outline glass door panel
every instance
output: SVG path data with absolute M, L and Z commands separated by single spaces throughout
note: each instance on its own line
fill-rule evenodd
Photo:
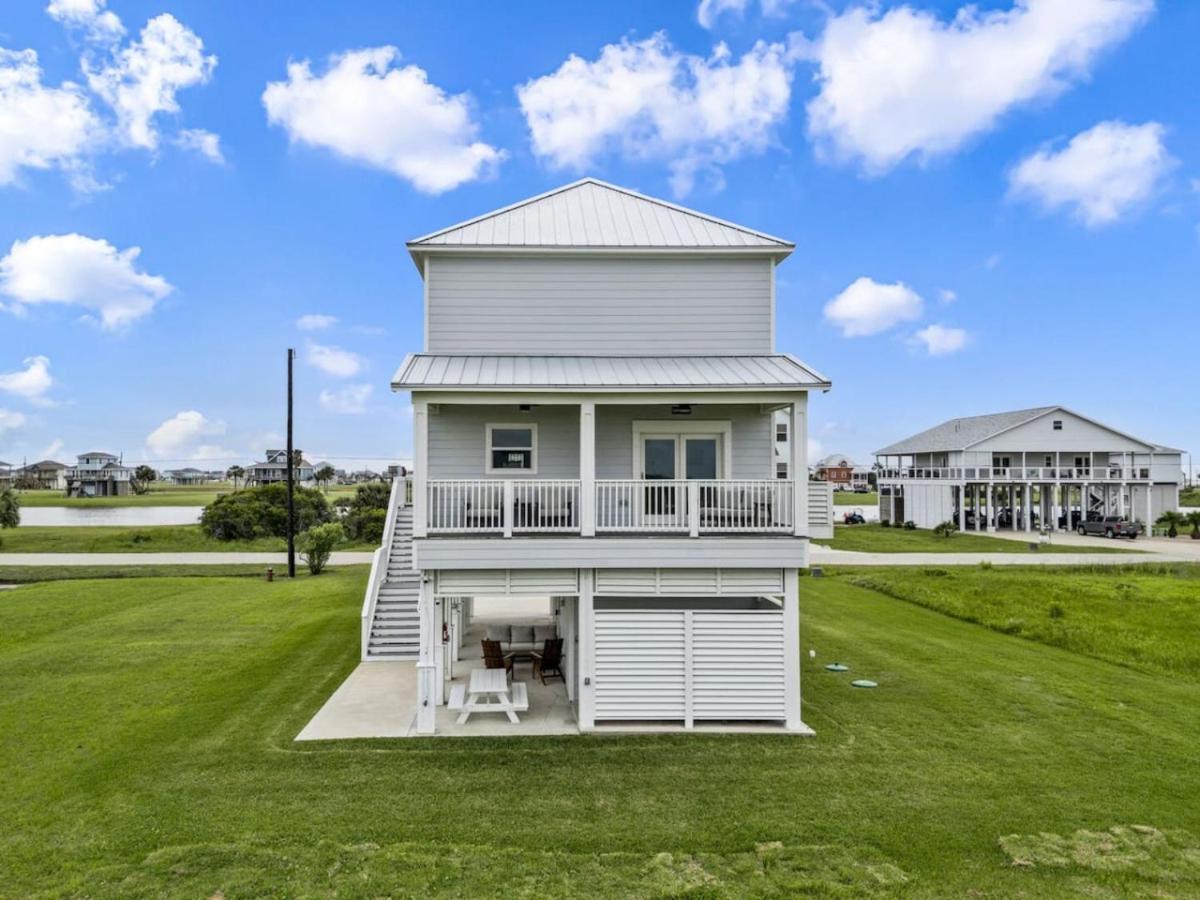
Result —
M 677 438 L 673 436 L 645 437 L 643 443 L 643 478 L 648 481 L 658 481 L 673 482 L 677 474 Z M 676 487 L 671 483 L 657 485 L 647 485 L 644 489 L 644 509 L 647 514 L 653 516 L 670 516 L 674 514 L 676 506 Z

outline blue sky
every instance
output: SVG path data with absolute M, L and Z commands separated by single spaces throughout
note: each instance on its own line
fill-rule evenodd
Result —
M 1200 84 L 1200 4 L 1123 0 L 978 4 L 973 14 L 954 3 L 813 4 L 799 0 L 717 0 L 700 4 L 485 4 L 129 2 L 10 0 L 0 31 L 0 213 L 0 459 L 15 462 L 100 448 L 163 464 L 228 466 L 282 440 L 284 348 L 299 349 L 297 442 L 311 458 L 407 458 L 412 443 L 405 401 L 386 387 L 404 352 L 421 348 L 421 284 L 403 241 L 589 174 L 795 240 L 798 249 L 778 273 L 778 345 L 831 376 L 835 389 L 812 403 L 812 436 L 821 451 L 859 455 L 948 417 L 1058 402 L 1165 445 L 1200 448 L 1200 406 L 1190 373 L 1200 315 L 1200 134 L 1194 85 Z

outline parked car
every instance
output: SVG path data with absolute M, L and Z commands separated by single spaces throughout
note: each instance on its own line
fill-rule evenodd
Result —
M 1141 527 L 1139 523 L 1129 521 L 1119 516 L 1110 515 L 1108 516 L 1089 516 L 1087 520 L 1077 525 L 1077 532 L 1081 535 L 1102 535 L 1108 538 L 1125 537 L 1136 539 L 1141 532 Z
M 1077 510 L 1071 510 L 1071 520 L 1070 529 L 1077 530 L 1081 523 L 1081 513 Z M 1065 530 L 1068 528 L 1066 516 L 1060 515 L 1058 518 L 1058 528 Z

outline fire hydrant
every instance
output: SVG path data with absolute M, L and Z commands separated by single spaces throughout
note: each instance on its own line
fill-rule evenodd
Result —
M 273 582 L 274 578 L 274 571 L 273 567 L 268 567 L 267 572 L 267 582 Z

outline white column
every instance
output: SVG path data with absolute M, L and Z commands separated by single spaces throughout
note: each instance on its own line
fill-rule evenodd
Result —
M 1022 509 L 1025 521 L 1025 529 L 1027 533 L 1032 532 L 1033 528 L 1032 520 L 1033 504 L 1033 484 L 1028 482 L 1024 485 L 1023 492 L 1023 507 Z
M 809 536 L 811 532 L 809 527 L 807 445 L 807 394 L 800 394 L 793 399 L 790 409 L 790 420 L 789 424 L 790 450 L 789 470 L 793 483 L 793 533 L 798 536 Z
M 966 483 L 962 483 L 959 488 L 958 523 L 958 530 L 963 533 L 966 529 L 966 507 L 967 487 Z
M 1146 493 L 1146 535 L 1150 536 L 1152 532 L 1152 528 L 1154 524 L 1152 497 L 1152 490 L 1153 486 L 1152 482 L 1147 482 L 1145 487 Z
M 995 530 L 996 526 L 994 519 L 994 512 L 996 493 L 996 485 L 990 481 L 986 488 L 987 500 L 987 508 L 986 531 L 991 532 Z
M 418 734 L 435 734 L 436 711 L 439 675 L 436 661 L 434 640 L 441 640 L 435 629 L 435 608 L 432 582 L 422 580 L 418 607 L 420 631 L 420 651 L 417 666 L 417 709 L 416 724 Z
M 580 488 L 580 515 L 581 535 L 587 537 L 595 535 L 596 509 L 595 466 L 595 401 L 587 400 L 580 403 L 580 451 L 579 466 Z
M 577 700 L 578 666 L 578 597 L 563 598 L 559 617 L 564 649 L 564 671 L 568 700 L 573 703 Z
M 413 493 L 413 535 L 418 538 L 427 536 L 428 506 L 427 499 L 428 453 L 428 404 L 424 399 L 414 395 L 413 402 L 413 434 L 414 456 Z
M 785 701 L 786 727 L 790 730 L 798 730 L 802 727 L 801 710 L 801 657 L 800 634 L 799 589 L 798 569 L 784 569 L 784 593 L 783 614 L 785 666 Z
M 578 618 L 576 625 L 578 632 L 577 662 L 579 667 L 578 723 L 581 730 L 586 731 L 594 727 L 595 711 L 594 682 L 594 569 L 580 569 L 579 574 L 579 583 Z
M 1127 487 L 1127 483 L 1125 481 L 1121 481 L 1118 486 L 1118 513 L 1123 519 L 1126 515 L 1126 505 L 1125 500 Z
M 437 684 L 434 696 L 436 706 L 444 705 L 446 699 L 448 665 L 446 657 L 447 646 L 443 639 L 443 630 L 447 625 L 447 606 L 448 600 L 444 598 L 434 598 L 434 659 L 437 675 Z

